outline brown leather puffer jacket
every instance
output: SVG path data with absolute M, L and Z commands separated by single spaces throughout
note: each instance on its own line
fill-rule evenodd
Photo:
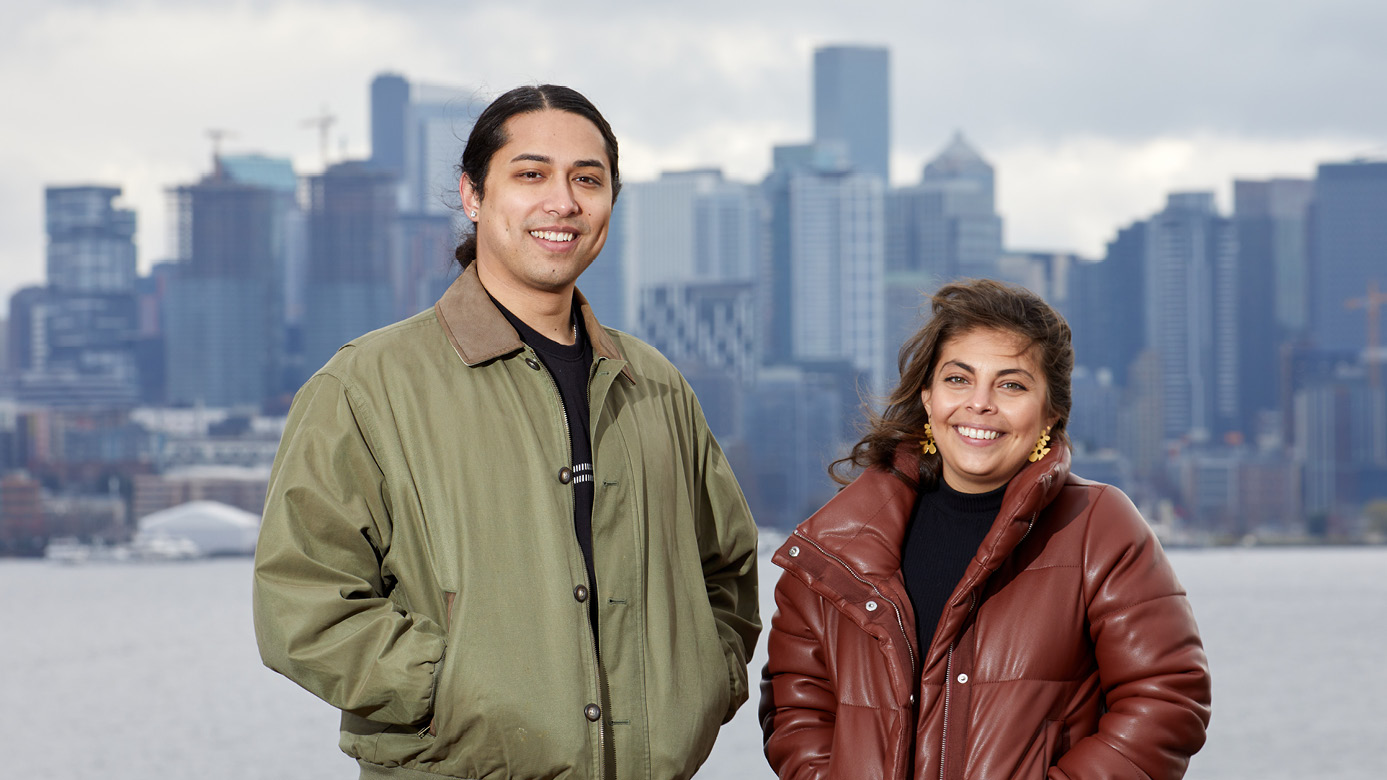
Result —
M 1189 604 L 1157 540 L 1128 498 L 1116 488 L 1072 477 L 1067 449 L 1059 447 L 1019 473 L 1008 486 L 1001 512 L 949 600 L 929 648 L 916 649 L 914 615 L 900 572 L 902 544 L 915 502 L 916 489 L 884 471 L 868 470 L 797 529 L 772 558 L 785 570 L 778 583 L 760 706 L 767 758 L 781 778 L 996 780 L 1007 778 L 1180 778 L 1203 741 L 1210 714 L 1210 683 L 1206 659 Z M 915 474 L 914 457 L 902 453 L 895 465 L 905 474 Z

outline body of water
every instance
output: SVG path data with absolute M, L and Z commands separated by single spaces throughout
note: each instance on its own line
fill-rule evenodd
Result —
M 260 665 L 251 624 L 249 559 L 228 559 L 193 563 L 61 566 L 35 561 L 0 561 L 0 741 L 4 776 L 29 780 L 99 778 L 103 780 L 291 778 L 301 780 L 356 777 L 355 765 L 336 749 L 337 711 Z M 1178 550 L 1171 554 L 1200 622 L 1214 677 L 1214 711 L 1208 746 L 1194 758 L 1188 777 L 1194 780 L 1376 780 L 1387 774 L 1387 651 L 1387 548 Z M 774 778 L 764 762 L 753 700 L 725 728 L 700 778 Z M 762 610 L 767 623 L 773 608 L 772 589 L 779 570 L 762 558 Z M 755 679 L 764 661 L 764 637 L 751 667 Z

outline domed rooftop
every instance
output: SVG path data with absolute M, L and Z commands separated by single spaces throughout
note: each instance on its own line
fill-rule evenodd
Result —
M 138 521 L 137 540 L 158 537 L 189 540 L 195 544 L 202 555 L 244 555 L 253 554 L 261 519 L 252 513 L 214 501 L 194 501 L 149 514 Z

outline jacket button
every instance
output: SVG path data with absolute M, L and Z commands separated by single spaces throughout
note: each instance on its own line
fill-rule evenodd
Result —
M 968 675 L 965 673 L 961 673 L 956 677 L 957 681 L 961 684 L 966 684 L 969 679 Z
M 532 369 L 538 371 L 540 367 L 539 363 L 534 359 L 526 356 L 525 361 L 526 365 Z
M 878 607 L 878 603 L 875 601 L 867 601 L 865 605 L 866 610 L 870 612 L 875 611 Z
M 563 484 L 569 484 L 572 480 L 573 473 L 569 467 L 565 466 L 558 471 L 558 480 Z
M 601 708 L 596 704 L 589 704 L 584 709 L 584 714 L 587 719 L 592 722 L 598 721 L 601 717 Z
M 788 551 L 789 556 L 793 557 L 797 557 L 800 553 L 800 548 L 797 546 L 791 546 Z
M 911 694 L 909 698 L 909 703 L 913 706 L 916 702 L 916 696 L 915 694 Z
M 589 593 L 588 589 L 586 585 L 579 584 L 574 588 L 573 593 L 575 599 L 579 602 L 584 602 L 587 600 Z

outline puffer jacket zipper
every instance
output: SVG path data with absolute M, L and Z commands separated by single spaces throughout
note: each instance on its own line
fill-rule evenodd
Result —
M 939 776 L 940 780 L 945 779 L 948 739 L 949 719 L 953 678 L 953 653 L 957 643 L 956 639 L 949 647 L 946 664 L 946 674 L 944 682 L 944 700 L 943 725 L 941 739 L 940 763 Z M 1025 532 L 1012 548 L 1012 554 L 1029 535 L 1033 529 L 1038 517 L 1038 510 L 1032 512 Z M 970 604 L 968 616 L 977 608 L 978 592 L 976 588 L 970 592 Z M 1048 488 L 1052 475 L 1048 473 L 1043 477 Z
M 901 635 L 906 647 L 910 663 L 909 675 L 907 679 L 913 687 L 915 679 L 918 675 L 916 658 L 909 634 L 906 630 L 900 607 L 895 601 L 889 598 L 873 583 L 863 577 L 839 557 L 830 553 L 813 540 L 796 530 L 792 535 L 810 545 L 825 557 L 835 562 L 852 577 L 872 589 L 881 600 L 892 606 Z M 901 729 L 901 737 L 896 747 L 896 762 L 898 766 L 906 766 L 910 758 L 907 754 L 912 740 L 912 729 Z M 914 697 L 912 693 L 910 702 L 914 703 Z
M 939 775 L 940 780 L 944 780 L 946 768 L 950 709 L 953 678 L 953 655 L 958 639 L 951 643 L 947 654 L 946 669 L 944 685 L 943 724 L 941 738 L 940 764 Z M 977 605 L 977 591 L 970 591 L 970 603 L 968 615 L 972 614 Z

